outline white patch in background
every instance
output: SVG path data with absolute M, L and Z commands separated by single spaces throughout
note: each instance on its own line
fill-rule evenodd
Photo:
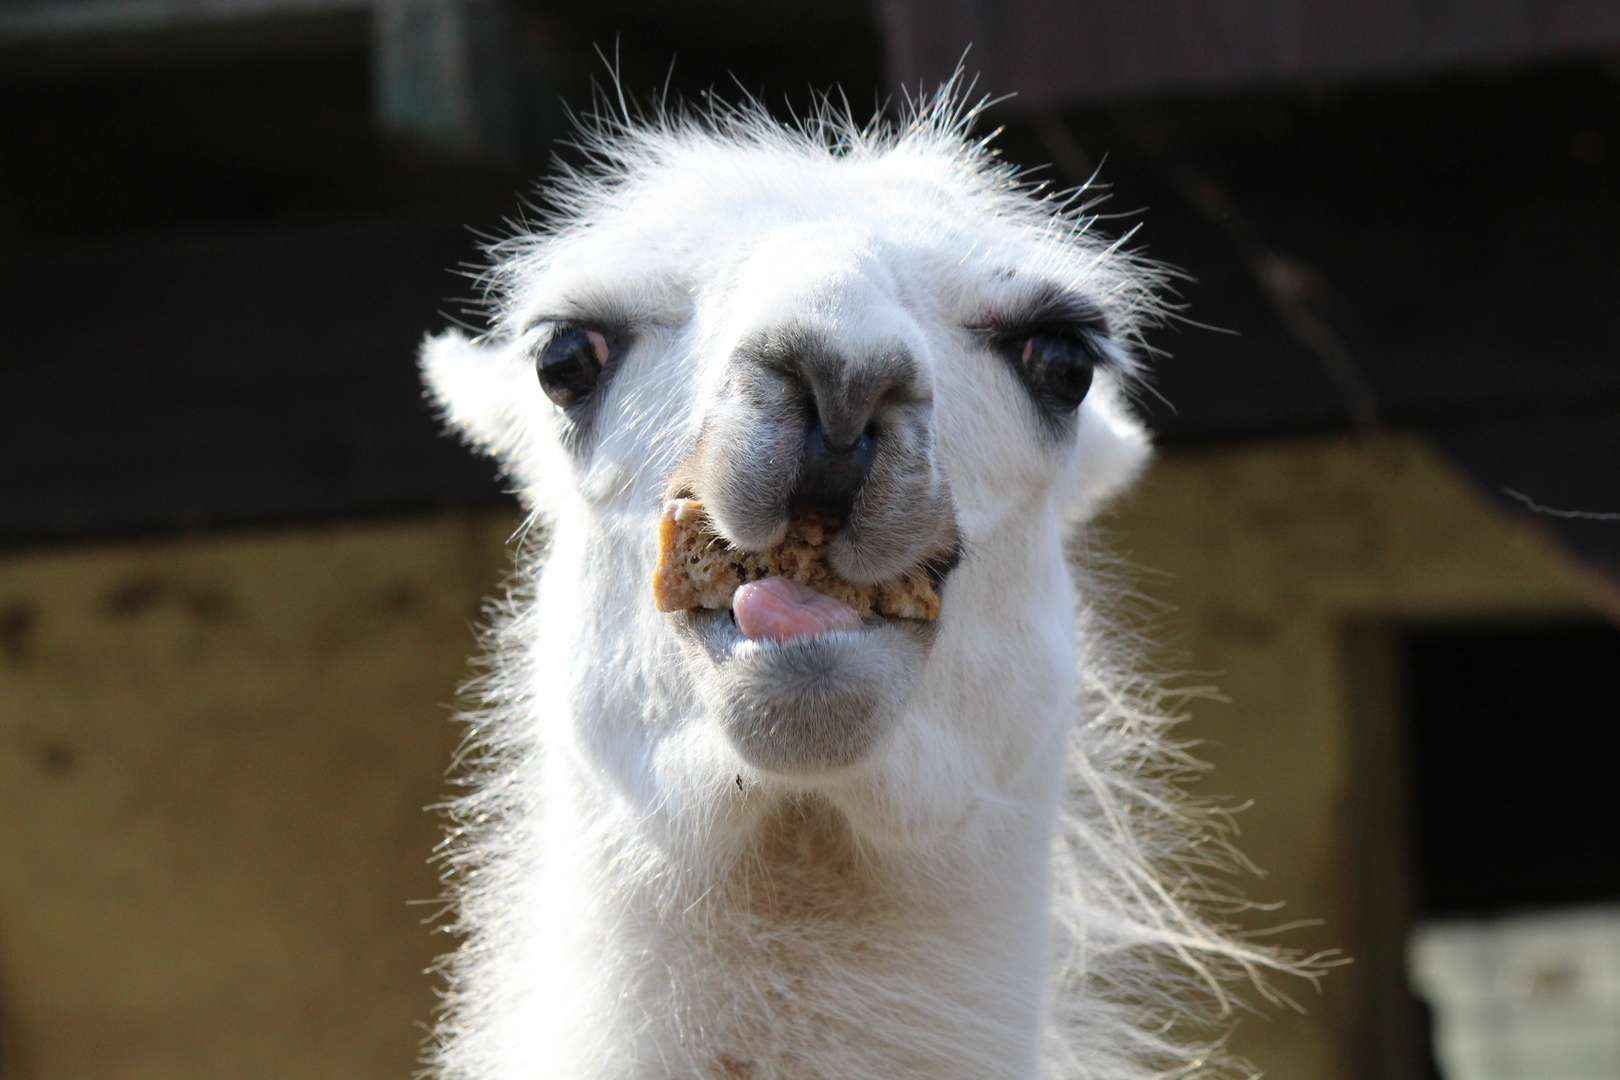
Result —
M 1443 920 L 1420 925 L 1411 936 L 1408 965 L 1415 988 L 1434 1007 L 1436 1055 L 1444 1080 L 1615 1080 L 1620 1077 L 1620 910 L 1619 906 L 1573 909 L 1488 920 Z

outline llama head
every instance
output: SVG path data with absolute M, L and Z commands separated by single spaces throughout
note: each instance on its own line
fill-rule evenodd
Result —
M 971 117 L 942 102 L 893 135 L 827 123 L 807 131 L 781 128 L 756 115 L 617 128 L 597 138 L 595 167 L 563 181 L 556 224 L 497 248 L 495 327 L 477 341 L 452 332 L 425 345 L 426 377 L 452 424 L 500 459 L 530 505 L 581 553 L 576 573 L 597 579 L 590 604 L 625 608 L 616 631 L 678 640 L 681 676 L 741 761 L 776 779 L 829 775 L 875 756 L 918 693 L 919 676 L 950 640 L 1009 634 L 1020 620 L 1065 643 L 1072 612 L 1060 537 L 1133 477 L 1148 454 L 1145 435 L 1124 401 L 1135 368 L 1130 346 L 1151 304 L 1151 272 L 1090 235 L 1079 213 L 1017 185 L 1008 169 L 963 136 Z M 647 585 L 660 506 L 675 493 L 701 498 L 723 538 L 740 549 L 764 549 L 782 538 L 790 510 L 803 502 L 829 507 L 845 522 L 833 539 L 832 564 L 849 581 L 872 584 L 924 564 L 943 577 L 938 624 L 870 618 L 861 626 L 784 642 L 746 640 L 728 612 L 654 613 Z

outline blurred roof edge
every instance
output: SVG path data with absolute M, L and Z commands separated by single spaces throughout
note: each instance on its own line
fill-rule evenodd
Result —
M 1272 0 L 1266 3 L 1189 4 L 1168 0 L 876 0 L 886 42 L 891 85 L 912 88 L 939 85 L 961 66 L 988 88 L 1018 86 L 1018 94 L 1004 105 L 1014 111 L 1105 103 L 1166 94 L 1363 80 L 1599 54 L 1620 48 L 1620 5 L 1610 0 L 1376 0 L 1354 4 L 1336 0 Z

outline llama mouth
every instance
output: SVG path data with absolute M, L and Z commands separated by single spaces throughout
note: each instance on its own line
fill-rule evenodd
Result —
M 857 632 L 865 626 L 893 623 L 914 626 L 927 641 L 933 639 L 934 619 L 908 619 L 874 612 L 864 615 L 844 600 L 781 574 L 740 584 L 729 597 L 730 625 L 743 640 L 765 644 L 780 644 L 811 639 L 835 631 Z M 927 578 L 937 595 L 942 595 L 946 580 L 961 562 L 962 548 L 959 542 L 946 551 L 918 563 L 914 570 Z
M 778 575 L 738 585 L 721 606 L 703 606 L 668 612 L 680 638 L 706 655 L 713 665 L 723 665 L 741 654 L 753 655 L 791 646 L 810 646 L 824 639 L 835 639 L 845 646 L 854 646 L 863 640 L 876 640 L 872 632 L 892 627 L 924 648 L 932 644 L 938 630 L 937 620 L 904 618 L 873 612 L 863 615 L 844 601 L 784 576 Z M 958 546 L 941 556 L 919 562 L 918 566 L 942 597 L 949 577 L 961 561 L 962 549 Z
M 887 623 L 916 624 L 930 635 L 934 619 L 913 619 L 873 612 L 864 615 L 844 600 L 821 591 L 805 583 L 783 575 L 744 582 L 730 595 L 729 606 L 735 628 L 749 641 L 778 644 L 807 639 L 835 631 L 858 631 L 865 625 Z M 950 551 L 918 564 L 914 571 L 926 577 L 938 597 L 947 578 L 960 562 L 961 550 L 959 544 Z
M 736 625 L 744 637 L 752 641 L 785 642 L 809 638 L 831 631 L 860 629 L 861 616 L 850 604 L 786 577 L 779 575 L 741 585 L 732 596 L 732 612 Z

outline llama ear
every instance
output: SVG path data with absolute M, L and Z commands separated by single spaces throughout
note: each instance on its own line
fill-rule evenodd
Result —
M 447 424 L 460 432 L 471 445 L 495 457 L 510 470 L 514 468 L 528 437 L 525 405 L 530 403 L 535 391 L 534 375 L 526 365 L 514 364 L 505 350 L 476 343 L 455 329 L 425 339 L 420 350 L 420 363 L 429 392 L 440 407 Z

